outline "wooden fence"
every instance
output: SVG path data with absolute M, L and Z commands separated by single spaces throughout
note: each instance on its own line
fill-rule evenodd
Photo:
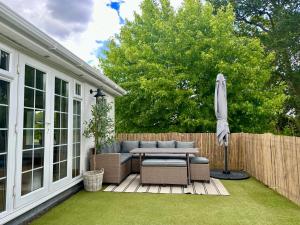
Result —
M 267 134 L 234 133 L 230 135 L 229 150 L 229 168 L 233 170 L 244 170 L 263 183 L 289 199 L 300 206 L 300 137 L 292 137 Z M 195 141 L 195 145 L 199 148 L 199 154 L 210 159 L 211 168 L 223 168 L 224 153 L 223 148 L 218 146 L 215 133 L 130 133 L 128 134 L 118 134 L 116 139 L 123 140 L 167 140 L 190 141 Z

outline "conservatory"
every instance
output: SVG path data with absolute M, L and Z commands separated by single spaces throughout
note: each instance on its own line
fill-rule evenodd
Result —
M 8 222 L 77 185 L 82 179 L 81 175 L 88 167 L 88 149 L 93 146 L 93 141 L 82 137 L 83 122 L 89 119 L 91 106 L 95 101 L 94 95 L 89 92 L 100 87 L 105 94 L 108 102 L 114 103 L 114 97 L 125 94 L 125 91 L 98 71 L 91 67 L 48 36 L 16 14 L 0 2 L 0 138 L 0 224 Z M 114 108 L 110 115 L 114 118 Z

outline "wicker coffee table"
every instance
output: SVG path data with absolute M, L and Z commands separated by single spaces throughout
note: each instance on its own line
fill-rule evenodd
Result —
M 198 148 L 136 148 L 132 150 L 131 149 L 130 153 L 135 154 L 139 154 L 140 166 L 141 168 L 142 164 L 142 159 L 144 158 L 145 154 L 184 154 L 186 155 L 187 167 L 187 174 L 188 184 L 192 183 L 191 182 L 190 171 L 190 162 L 189 158 L 190 154 L 197 154 L 198 152 Z

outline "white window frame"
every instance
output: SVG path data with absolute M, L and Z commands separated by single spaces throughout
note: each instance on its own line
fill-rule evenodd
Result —
M 0 50 L 2 50 L 8 53 L 9 53 L 9 70 L 5 70 L 0 68 L 0 76 L 2 76 L 10 80 L 11 80 L 17 77 L 15 71 L 17 64 L 15 67 L 15 54 L 13 49 L 1 43 L 0 44 Z
M 73 95 L 74 93 L 73 97 L 76 99 L 81 100 L 83 99 L 82 95 L 83 97 L 83 84 L 80 82 L 76 80 L 74 80 L 73 87 L 74 88 Z M 76 92 L 76 84 L 80 85 L 80 91 L 81 91 L 80 95 L 77 95 Z

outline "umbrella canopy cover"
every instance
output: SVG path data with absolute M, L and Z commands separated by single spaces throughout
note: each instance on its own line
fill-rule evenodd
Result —
M 226 85 L 226 81 L 223 75 L 224 74 L 218 74 L 216 79 L 215 96 L 214 101 L 215 109 L 215 113 L 217 120 L 217 128 L 216 132 L 219 144 L 221 145 L 225 144 L 225 146 L 228 146 L 229 132 L 230 134 L 227 118 L 227 98 Z

